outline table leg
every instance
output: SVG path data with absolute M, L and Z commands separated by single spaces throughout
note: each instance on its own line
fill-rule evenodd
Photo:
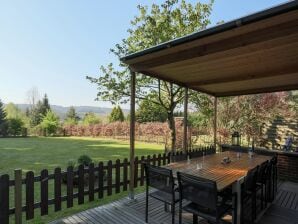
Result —
M 243 183 L 244 179 L 244 177 L 239 179 L 233 184 L 232 189 L 234 194 L 235 192 L 237 195 L 237 214 L 233 214 L 233 215 L 232 219 L 233 217 L 232 223 L 235 224 L 235 223 L 240 224 L 241 222 L 241 184 Z

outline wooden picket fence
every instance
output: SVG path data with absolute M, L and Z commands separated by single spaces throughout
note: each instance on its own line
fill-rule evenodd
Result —
M 73 207 L 75 198 L 79 205 L 85 203 L 85 200 L 94 201 L 95 197 L 101 199 L 114 193 L 118 193 L 128 190 L 129 180 L 129 171 L 130 163 L 127 158 L 121 161 L 118 159 L 113 163 L 111 160 L 106 163 L 100 162 L 97 164 L 92 163 L 87 167 L 80 165 L 77 170 L 70 166 L 66 171 L 62 171 L 58 166 L 51 175 L 46 169 L 42 170 L 38 176 L 34 176 L 32 171 L 26 172 L 24 179 L 22 175 L 22 170 L 15 170 L 14 179 L 10 179 L 9 175 L 5 174 L 0 176 L 0 224 L 8 224 L 11 216 L 15 215 L 15 223 L 22 223 L 22 217 L 24 212 L 27 220 L 34 219 L 35 209 L 40 209 L 40 216 L 49 214 L 49 206 L 53 205 L 55 212 L 62 210 L 62 202 L 66 202 L 66 207 L 69 208 Z M 163 154 L 143 156 L 141 158 L 135 157 L 134 169 L 135 173 L 134 187 L 143 186 L 145 182 L 145 175 L 144 164 L 149 163 L 158 166 L 166 165 L 172 161 L 176 161 L 186 159 L 188 155 L 207 154 L 215 153 L 214 147 L 205 147 L 190 151 L 186 153 L 178 152 L 175 154 Z M 49 199 L 49 181 L 53 181 L 53 197 Z M 35 195 L 36 183 L 40 190 L 40 197 L 37 203 Z M 10 205 L 11 189 L 14 193 L 14 205 Z M 66 194 L 62 194 L 63 188 Z M 22 193 L 25 193 L 24 201 Z

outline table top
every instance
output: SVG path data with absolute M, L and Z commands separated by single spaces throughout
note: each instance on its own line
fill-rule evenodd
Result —
M 177 171 L 182 172 L 196 176 L 202 177 L 211 180 L 216 181 L 218 191 L 221 191 L 230 186 L 235 182 L 241 178 L 245 177 L 248 171 L 252 169 L 266 161 L 271 159 L 271 156 L 267 156 L 255 154 L 252 158 L 249 158 L 248 153 L 241 153 L 240 159 L 237 156 L 237 152 L 227 151 L 226 152 L 218 153 L 197 158 L 192 159 L 188 162 L 187 160 L 178 162 L 171 163 L 165 166 L 167 168 L 173 170 L 173 173 L 175 176 Z M 224 157 L 230 157 L 231 162 L 227 164 L 223 164 L 222 161 Z M 198 169 L 199 165 L 197 164 L 201 164 L 201 169 Z

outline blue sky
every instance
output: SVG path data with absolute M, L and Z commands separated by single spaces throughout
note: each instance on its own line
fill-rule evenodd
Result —
M 114 56 L 109 53 L 109 49 L 126 37 L 130 21 L 137 12 L 136 5 L 143 4 L 159 3 L 163 1 L 129 0 L 125 1 L 117 0 L 102 1 L 90 0 L 84 1 L 62 0 L 18 0 L 0 0 L 0 98 L 5 102 L 26 103 L 26 92 L 35 85 L 41 94 L 47 93 L 52 104 L 68 106 L 77 105 L 110 106 L 110 103 L 93 101 L 97 93 L 95 85 L 91 85 L 85 78 L 86 75 L 99 76 L 99 66 L 115 61 Z M 222 20 L 227 21 L 285 2 L 285 0 L 252 0 L 248 1 L 238 0 L 215 0 L 211 20 L 213 24 Z

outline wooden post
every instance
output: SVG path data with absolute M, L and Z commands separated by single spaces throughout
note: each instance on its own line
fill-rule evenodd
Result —
M 135 93 L 136 87 L 135 89 L 136 81 L 136 76 L 135 72 L 131 71 L 130 70 L 131 78 L 131 89 L 130 116 L 130 173 L 129 192 L 129 197 L 130 199 L 134 199 L 134 175 L 135 171 L 134 173 L 135 149 Z
M 183 148 L 185 153 L 186 153 L 188 149 L 187 132 L 188 115 L 188 89 L 186 86 L 184 90 L 185 91 L 184 104 L 184 118 L 183 122 L 184 126 L 183 132 L 184 130 L 183 141 Z
M 17 169 L 14 171 L 15 179 L 15 223 L 17 224 L 21 224 L 22 222 L 22 171 L 21 169 Z
M 0 176 L 0 223 L 3 224 L 9 224 L 9 177 L 6 173 L 5 175 Z
M 217 144 L 217 97 L 215 97 L 214 100 L 214 144 L 215 150 L 216 152 Z

